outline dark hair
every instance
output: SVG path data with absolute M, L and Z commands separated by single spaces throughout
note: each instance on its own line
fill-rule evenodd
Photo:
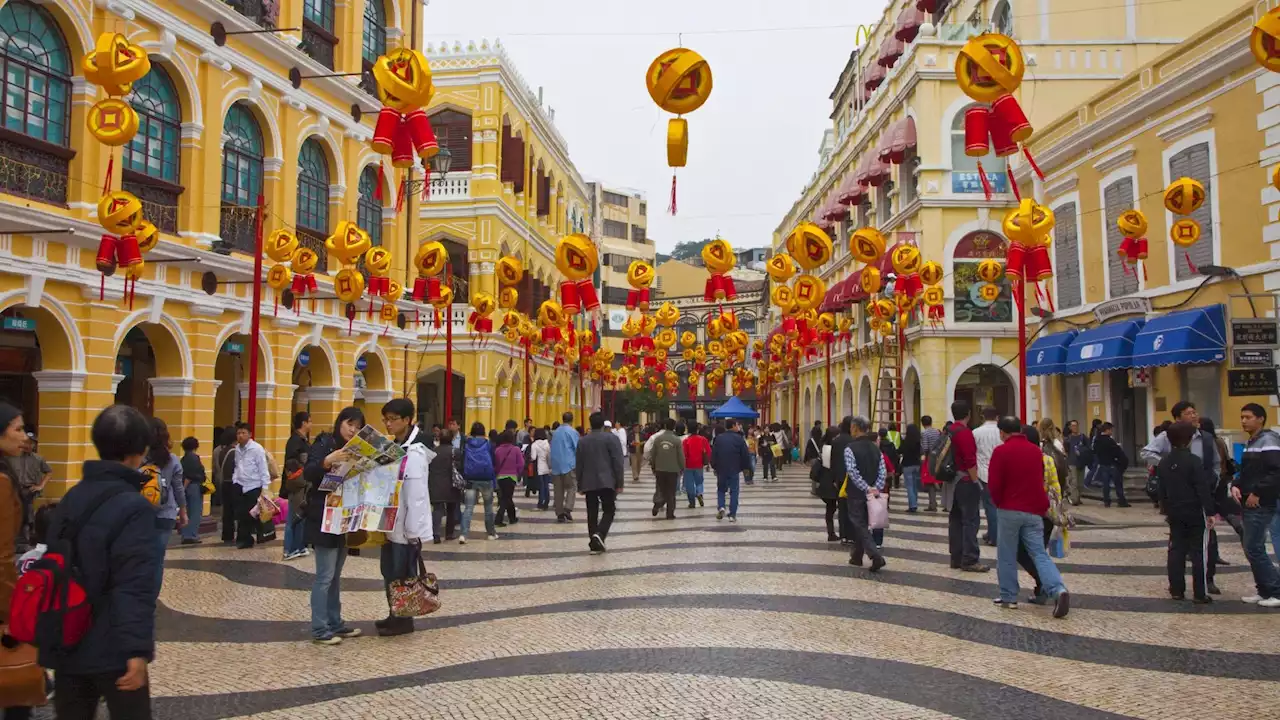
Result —
M 1172 406 L 1171 413 L 1174 422 L 1177 422 L 1184 411 L 1189 408 L 1195 409 L 1196 405 L 1192 402 L 1183 400 L 1176 403 Z
M 91 431 L 92 442 L 102 460 L 121 462 L 132 456 L 145 455 L 153 440 L 153 431 L 145 416 L 139 411 L 131 406 L 116 404 L 101 411 L 95 419 Z
M 515 444 L 515 433 L 510 430 L 506 430 L 499 434 L 497 440 L 497 445 Z
M 436 430 L 443 430 L 442 424 L 438 423 L 433 423 L 431 427 L 433 431 Z
M 441 433 L 441 445 L 451 445 L 455 434 L 453 430 L 448 428 L 444 428 Z
M 1034 424 L 1028 424 L 1026 425 L 1022 425 L 1020 431 L 1032 444 L 1039 445 L 1041 438 L 1040 434 L 1037 428 Z
M 534 432 L 534 440 L 547 440 L 547 431 L 542 428 L 536 428 Z
M 390 415 L 401 418 L 413 418 L 415 415 L 415 408 L 413 402 L 406 398 L 395 398 L 384 404 L 381 410 L 381 415 Z
M 877 434 L 878 434 L 879 438 L 883 439 L 887 439 L 889 434 L 888 429 L 884 428 L 880 428 Z
M 573 413 L 569 411 L 567 411 L 562 414 L 561 420 L 563 424 L 571 424 L 573 421 Z
M 50 519 L 54 511 L 57 507 L 59 503 L 52 503 L 41 506 L 35 513 L 32 523 L 32 530 L 33 538 L 37 544 L 45 541 L 49 529 Z
M 842 434 L 851 434 L 852 424 L 853 420 L 852 416 L 846 415 L 842 419 L 839 425 L 839 429 Z
M 301 429 L 302 425 L 307 422 L 310 421 L 311 417 L 310 413 L 306 411 L 299 411 L 293 416 L 292 427 L 294 431 Z
M 365 416 L 361 408 L 350 406 L 345 408 L 340 412 L 335 420 L 333 428 L 334 439 L 340 444 L 345 443 L 342 439 L 341 430 L 342 425 L 348 421 L 355 421 L 357 425 L 363 427 L 366 422 Z
M 931 427 L 933 423 L 933 418 L 929 415 L 923 415 L 920 419 L 920 423 L 922 427 Z
M 170 435 L 167 424 L 161 418 L 153 417 L 149 421 L 153 439 L 150 447 L 149 458 L 158 468 L 163 469 L 169 462 L 172 456 L 169 446 L 170 442 Z
M 1266 410 L 1260 405 L 1256 403 L 1247 403 L 1241 408 L 1241 412 L 1249 411 L 1256 417 L 1265 422 L 1267 418 Z
M 679 435 L 685 435 L 687 431 L 687 425 L 683 422 L 678 422 L 675 426 L 675 432 Z
M 950 407 L 953 419 L 957 421 L 962 420 L 967 420 L 970 414 L 970 407 L 965 401 L 954 401 Z
M 1113 424 L 1109 422 L 1104 422 L 1100 424 L 1098 429 L 1099 433 L 1105 432 L 1113 429 Z
M 471 426 L 469 435 L 473 437 L 486 437 L 486 430 L 484 424 L 476 420 Z
M 603 429 L 605 419 L 602 412 L 592 412 L 589 418 L 589 423 L 592 430 L 598 430 Z
M 1166 432 L 1166 436 L 1172 447 L 1177 448 L 1184 448 L 1188 446 L 1195 432 L 1196 428 L 1190 422 L 1179 421 L 1171 425 Z
M 553 430 L 558 429 L 558 427 L 562 424 L 558 421 L 553 421 L 551 428 Z
M 674 418 L 667 417 L 663 422 L 663 428 L 666 430 L 671 431 L 675 430 L 676 426 L 676 422 Z
M 829 426 L 826 431 L 822 439 L 822 445 L 831 445 L 835 438 L 839 436 L 840 432 L 839 428 L 835 426 Z
M 252 429 L 251 425 L 247 422 L 242 421 L 240 422 L 235 422 L 234 429 L 237 434 L 242 429 L 252 434 Z
M 982 413 L 984 420 L 991 421 L 1000 418 L 999 410 L 993 406 L 988 406 L 983 409 Z
M 510 430 L 518 428 L 518 423 L 514 419 L 510 419 L 506 421 L 504 426 L 504 430 Z
M 533 423 L 532 418 L 526 417 L 525 419 L 525 423 L 527 424 L 531 424 Z
M 188 436 L 182 440 L 181 447 L 184 452 L 193 452 L 199 448 L 199 442 L 194 436 Z
M 920 444 L 921 438 L 921 430 L 916 424 L 907 424 L 903 439 L 903 444 L 912 443 Z
M 499 432 L 495 429 L 490 429 L 488 433 L 488 438 L 492 443 L 496 445 L 499 436 Z
M 229 446 L 236 444 L 236 431 L 234 427 L 226 427 L 221 430 L 221 434 L 219 438 L 221 445 L 230 447 Z
M 1021 422 L 1018 418 L 1011 416 L 1004 416 L 999 419 L 997 427 L 1000 431 L 1011 434 L 1017 434 L 1023 432 L 1023 426 Z

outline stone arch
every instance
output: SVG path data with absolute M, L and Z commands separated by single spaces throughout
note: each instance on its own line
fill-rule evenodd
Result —
M 320 124 L 312 124 L 301 131 L 297 134 L 298 140 L 296 152 L 300 152 L 303 145 L 308 139 L 316 138 L 324 153 L 330 168 L 330 184 L 337 184 L 334 179 L 340 178 L 343 185 L 349 188 L 355 187 L 348 178 L 340 146 Z M 363 164 L 359 168 L 363 170 Z
M 273 350 L 270 343 L 263 340 L 259 342 L 259 358 L 260 372 L 266 372 L 270 373 L 266 382 L 275 382 L 277 369 Z M 240 324 L 230 324 L 222 329 L 216 337 L 214 352 L 219 353 L 226 342 L 236 335 L 244 335 L 248 337 L 248 333 L 243 332 Z
M 393 391 L 392 374 L 391 364 L 384 350 L 376 341 L 371 341 L 355 351 L 353 358 L 357 360 L 362 357 L 369 356 L 368 364 L 363 372 L 368 390 L 379 391 Z
M 276 118 L 273 113 L 269 112 L 261 98 L 261 90 L 258 98 L 254 98 L 248 86 L 242 86 L 229 92 L 223 99 L 220 115 L 220 123 L 225 118 L 230 109 L 236 102 L 243 101 L 249 109 L 263 130 L 264 138 L 264 150 L 263 157 L 268 160 L 282 158 L 283 146 L 282 135 Z M 217 130 L 221 138 L 222 129 L 221 124 Z
M 289 357 L 292 359 L 291 368 L 303 350 L 309 348 L 320 349 L 319 353 L 310 352 L 310 361 L 307 369 L 310 375 L 310 385 L 314 387 L 333 387 L 341 385 L 338 374 L 339 365 L 334 351 L 322 337 L 315 343 L 313 336 L 308 335 L 301 338 L 294 347 Z
M 56 298 L 46 294 L 41 297 L 39 306 L 29 306 L 24 303 L 26 292 L 23 288 L 0 294 L 0 312 L 17 306 L 37 317 L 36 335 L 41 347 L 43 370 L 55 370 L 85 373 L 85 344 L 74 318 Z M 51 323 L 40 323 L 40 317 L 47 317 Z M 57 327 L 57 331 L 52 328 L 51 324 Z
M 138 310 L 127 316 L 119 325 L 113 339 L 111 352 L 115 353 L 121 345 L 129 331 L 137 327 L 144 333 L 155 351 L 157 376 L 194 379 L 193 364 L 190 347 L 183 329 L 169 316 L 162 314 L 157 318 L 158 322 L 152 322 L 149 318 L 151 310 Z
M 918 368 L 909 363 L 903 375 L 903 383 L 902 390 L 904 423 L 914 423 L 922 413 L 915 396 L 920 393 L 920 380 Z
M 85 14 L 82 10 L 66 0 L 35 0 L 33 4 L 49 12 L 60 27 L 67 42 L 71 60 L 75 61 L 73 75 L 80 75 L 79 60 L 95 46 L 95 37 Z
M 1006 376 L 1012 388 L 1012 407 L 1016 409 L 1020 406 L 1020 394 L 1022 389 L 1017 379 L 1009 368 L 1010 359 L 991 353 L 975 353 L 957 362 L 952 368 L 947 379 L 947 395 L 948 411 L 946 415 L 950 415 L 949 404 L 954 400 L 958 383 L 962 375 L 971 368 L 982 365 L 988 365 L 996 367 Z
M 802 416 L 805 427 L 811 425 L 813 416 L 812 396 L 810 388 L 805 388 L 802 403 Z
M 846 416 L 851 416 L 855 407 L 854 392 L 854 387 L 851 378 L 846 376 L 843 387 L 843 391 L 841 395 L 842 401 L 841 407 L 842 407 L 841 419 Z
M 869 420 L 873 420 L 872 416 L 874 408 L 873 397 L 874 389 L 870 375 L 864 373 L 860 381 L 859 390 L 858 415 L 862 415 Z
M 172 52 L 161 41 L 146 41 L 138 44 L 146 50 L 153 63 L 164 67 L 178 92 L 181 104 L 180 116 L 183 123 L 193 123 L 203 126 L 203 102 L 197 90 L 198 82 L 179 54 Z

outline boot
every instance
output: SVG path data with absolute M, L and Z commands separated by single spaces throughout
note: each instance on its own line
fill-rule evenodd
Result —
M 389 619 L 388 623 L 377 629 L 380 636 L 387 637 L 408 634 L 414 631 L 413 618 L 406 618 L 394 617 Z

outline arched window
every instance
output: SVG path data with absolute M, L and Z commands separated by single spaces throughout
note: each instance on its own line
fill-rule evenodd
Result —
M 376 166 L 369 166 L 364 169 L 361 175 L 358 187 L 359 195 L 357 205 L 357 224 L 363 229 L 369 233 L 373 245 L 382 245 L 382 225 L 383 203 L 376 198 L 376 192 L 379 183 L 378 172 Z
M 451 155 L 451 172 L 472 172 L 472 116 L 447 108 L 429 116 L 440 148 L 447 148 Z
M 1008 191 L 1008 179 L 1006 175 L 1006 160 L 995 156 L 989 149 L 985 156 L 978 158 L 968 156 L 965 151 L 965 140 L 964 125 L 966 108 L 957 113 L 953 122 L 951 132 L 952 193 L 984 193 L 977 167 L 980 161 L 994 192 L 1003 193 Z
M 139 131 L 123 150 L 123 187 L 143 200 L 146 217 L 162 231 L 177 232 L 177 199 L 183 189 L 179 183 L 179 162 L 181 129 L 180 104 L 175 87 L 166 70 L 158 64 L 153 64 L 151 72 L 134 84 L 130 102 L 139 115 Z
M 298 160 L 297 199 L 296 222 L 299 230 L 307 230 L 324 238 L 328 233 L 329 224 L 328 211 L 330 177 L 327 159 L 318 141 L 312 138 L 303 143 L 300 150 Z
M 72 62 L 66 41 L 55 20 L 43 9 L 25 0 L 11 0 L 0 9 L 0 59 L 4 64 L 3 87 L 3 127 L 8 133 L 0 139 L 0 156 L 39 169 L 28 173 L 0 172 L 0 190 L 55 202 L 66 202 L 69 160 L 75 153 L 69 149 L 70 105 Z
M 335 7 L 335 0 L 303 0 L 302 50 L 326 68 L 334 69 L 334 49 L 338 40 L 334 33 Z
M 1009 322 L 1012 318 L 1012 290 L 1009 282 L 1002 278 L 998 283 L 1002 291 L 994 302 L 983 299 L 980 295 L 981 286 L 987 284 L 977 277 L 979 262 L 989 259 L 1002 260 L 1006 257 L 1006 240 L 995 232 L 977 231 L 967 235 L 960 240 L 953 254 L 954 318 L 956 322 L 990 323 L 995 322 Z
M 1000 0 L 992 16 L 992 27 L 995 32 L 1007 35 L 1013 35 L 1013 21 L 1010 3 L 1006 0 Z
M 383 0 L 366 0 L 363 18 L 362 45 L 362 76 L 361 87 L 370 94 L 376 96 L 376 83 L 373 78 L 371 70 L 378 57 L 386 53 L 386 12 Z
M 229 247 L 247 252 L 253 252 L 256 219 L 254 210 L 263 191 L 263 166 L 264 144 L 261 129 L 250 108 L 242 103 L 236 103 L 229 110 L 224 120 L 223 143 L 221 238 Z

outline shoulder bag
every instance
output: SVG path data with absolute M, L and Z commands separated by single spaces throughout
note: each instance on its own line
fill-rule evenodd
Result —
M 437 611 L 441 606 L 437 576 L 427 572 L 420 550 L 415 552 L 418 572 L 416 577 L 390 581 L 388 591 L 391 614 L 396 617 L 421 617 Z

